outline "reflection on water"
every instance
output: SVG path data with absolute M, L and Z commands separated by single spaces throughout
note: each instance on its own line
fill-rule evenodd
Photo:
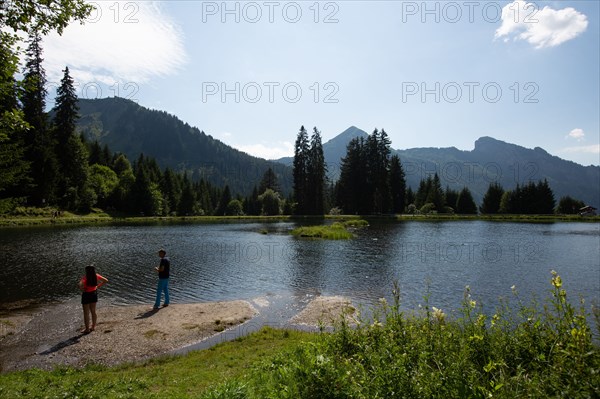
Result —
M 485 303 L 495 304 L 499 296 L 509 296 L 512 284 L 526 297 L 534 293 L 542 296 L 549 288 L 550 270 L 555 269 L 562 275 L 572 299 L 582 295 L 589 299 L 598 299 L 600 291 L 600 233 L 598 225 L 581 223 L 538 224 L 470 222 L 430 222 L 374 223 L 351 240 L 333 241 L 297 239 L 288 234 L 294 222 L 133 226 L 57 227 L 0 230 L 0 248 L 4 256 L 0 274 L 0 304 L 31 299 L 42 301 L 61 300 L 78 296 L 77 282 L 87 264 L 94 264 L 99 272 L 111 281 L 100 290 L 101 299 L 116 304 L 152 303 L 157 276 L 153 269 L 158 263 L 157 249 L 165 248 L 172 262 L 171 297 L 180 302 L 211 301 L 252 298 L 272 293 L 300 296 L 317 294 L 349 296 L 359 302 L 372 302 L 383 296 L 390 299 L 393 281 L 399 281 L 406 307 L 414 308 L 428 291 L 431 305 L 448 309 L 460 306 L 465 285 L 470 285 L 473 294 Z M 270 234 L 259 234 L 265 228 Z

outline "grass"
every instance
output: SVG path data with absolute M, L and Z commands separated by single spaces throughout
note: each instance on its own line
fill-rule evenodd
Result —
M 293 350 L 297 347 L 312 342 L 317 338 L 314 334 L 292 331 L 263 328 L 262 330 L 237 340 L 220 344 L 208 350 L 193 352 L 184 356 L 159 358 L 140 365 L 133 364 L 110 368 L 91 366 L 80 370 L 64 367 L 51 371 L 31 370 L 0 375 L 0 398 L 167 398 L 198 397 L 212 387 L 219 385 L 225 380 L 236 380 L 245 376 L 251 366 L 282 351 Z
M 307 226 L 302 226 L 292 230 L 291 234 L 297 237 L 312 238 L 331 239 L 335 240 L 340 239 L 349 239 L 353 237 L 352 233 L 349 232 L 343 224 L 338 222 L 334 222 L 333 224 L 329 225 Z
M 552 272 L 550 294 L 544 303 L 523 304 L 514 288 L 512 298 L 500 302 L 493 314 L 485 314 L 467 286 L 459 316 L 453 317 L 430 305 L 426 296 L 425 305 L 418 312 L 404 314 L 400 306 L 400 295 L 396 286 L 392 305 L 382 299 L 369 320 L 363 319 L 351 328 L 342 318 L 333 333 L 313 333 L 265 328 L 248 336 L 180 357 L 165 357 L 139 365 L 124 365 L 116 368 L 88 367 L 82 370 L 60 368 L 50 372 L 35 370 L 0 375 L 0 397 L 89 398 L 171 398 L 194 397 L 209 399 L 300 398 L 523 398 L 600 398 L 600 311 L 594 307 L 595 330 L 582 302 L 576 308 L 567 298 L 560 276 Z
M 52 216 L 58 209 L 51 207 L 44 208 L 24 207 L 17 207 L 12 213 L 0 215 L 0 227 L 13 227 L 46 225 L 93 224 L 132 224 L 163 223 L 223 223 L 245 221 L 279 221 L 302 220 L 314 220 L 323 219 L 323 216 L 292 216 L 288 215 L 268 216 L 134 216 L 118 213 L 111 213 L 95 208 L 88 214 L 77 214 L 63 210 L 60 217 Z M 420 215 L 369 215 L 368 219 L 402 221 L 406 220 L 429 221 L 462 220 L 479 220 L 521 222 L 536 222 L 547 223 L 564 221 L 569 222 L 600 222 L 600 216 L 590 217 L 582 217 L 578 215 L 458 215 L 437 214 Z M 364 227 L 369 223 L 362 219 L 357 219 L 357 215 L 325 215 L 326 219 L 340 221 L 348 227 Z M 269 231 L 260 230 L 262 235 Z
M 322 334 L 317 341 L 282 352 L 258 365 L 245 378 L 229 380 L 215 390 L 207 392 L 202 398 L 395 398 L 585 398 L 600 397 L 600 351 L 587 319 L 583 304 L 577 309 L 568 302 L 559 276 L 553 272 L 551 296 L 541 309 L 537 304 L 524 305 L 514 290 L 514 307 L 503 301 L 492 316 L 485 315 L 467 288 L 459 317 L 452 320 L 441 310 L 427 304 L 419 314 L 402 314 L 399 293 L 395 290 L 392 306 L 383 301 L 371 321 L 361 321 L 355 329 L 341 321 L 334 334 Z M 596 335 L 598 331 L 600 315 L 596 309 Z

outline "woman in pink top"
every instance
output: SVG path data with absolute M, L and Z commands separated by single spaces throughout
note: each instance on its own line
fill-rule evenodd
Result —
M 79 287 L 82 292 L 82 301 L 84 317 L 85 329 L 80 332 L 86 334 L 95 330 L 97 318 L 96 312 L 97 294 L 97 289 L 109 281 L 99 274 L 97 274 L 93 266 L 88 266 L 85 268 L 86 274 L 79 282 Z M 92 325 L 89 329 L 89 316 L 90 312 L 92 316 Z

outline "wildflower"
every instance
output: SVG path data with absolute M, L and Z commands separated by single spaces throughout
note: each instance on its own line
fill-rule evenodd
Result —
M 495 314 L 492 316 L 491 325 L 494 326 L 495 326 L 495 325 L 500 318 L 501 317 L 497 314 Z
M 553 272 L 552 284 L 555 288 L 560 289 L 562 285 L 562 281 L 560 276 L 554 271 Z
M 438 320 L 437 321 L 441 323 L 442 322 L 445 320 L 446 315 L 442 310 L 435 307 L 432 307 L 433 313 L 433 317 Z
M 383 298 L 383 297 L 379 299 L 379 303 L 383 306 L 387 306 L 387 302 L 386 298 Z
M 512 284 L 511 289 L 513 292 L 516 291 L 516 287 L 517 286 L 513 285 Z
M 471 300 L 470 299 L 469 304 L 471 308 L 475 308 L 477 303 L 476 302 L 475 300 Z
M 377 320 L 373 322 L 372 326 L 375 327 L 381 327 L 383 326 L 382 323 Z

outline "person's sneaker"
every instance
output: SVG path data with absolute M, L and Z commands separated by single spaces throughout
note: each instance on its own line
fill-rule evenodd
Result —
M 152 310 L 159 310 L 159 307 L 153 307 Z
M 163 306 L 164 307 L 162 308 L 167 307 L 170 305 L 168 304 L 164 304 Z

